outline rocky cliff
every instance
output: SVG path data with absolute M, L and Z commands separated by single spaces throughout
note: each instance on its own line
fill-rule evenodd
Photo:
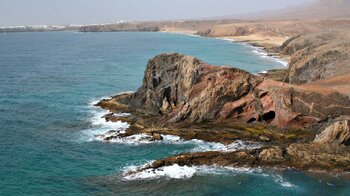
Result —
M 302 84 L 312 82 L 318 80 L 346 74 L 350 74 L 350 36 L 342 31 L 328 31 L 324 32 L 320 32 L 295 36 L 285 42 L 281 48 L 281 53 L 285 55 L 291 55 L 291 61 L 290 61 L 286 78 L 286 82 L 294 84 Z
M 281 127 L 306 127 L 329 118 L 334 118 L 343 115 L 350 115 L 350 101 L 348 96 L 330 90 L 320 89 L 312 89 L 295 86 L 263 78 L 235 68 L 214 66 L 201 61 L 193 57 L 177 54 L 162 54 L 150 60 L 146 69 L 143 84 L 135 93 L 116 96 L 111 100 L 99 103 L 103 106 L 109 106 L 115 104 L 122 105 L 130 110 L 137 110 L 143 113 L 154 115 L 159 115 L 159 123 L 217 123 L 221 122 L 229 123 L 242 122 L 247 123 L 262 122 Z
M 303 170 L 324 170 L 334 172 L 350 171 L 350 150 L 348 146 L 350 142 L 349 126 L 350 100 L 348 96 L 327 88 L 300 86 L 275 81 L 231 67 L 223 67 L 210 65 L 196 58 L 175 53 L 156 56 L 148 62 L 142 86 L 134 93 L 121 94 L 101 101 L 96 105 L 111 111 L 104 118 L 108 121 L 114 122 L 119 121 L 128 122 L 130 126 L 125 133 L 115 130 L 96 136 L 106 141 L 117 139 L 124 139 L 140 133 L 143 138 L 150 141 L 162 140 L 164 135 L 175 135 L 186 140 L 198 139 L 210 142 L 219 142 L 225 144 L 230 144 L 237 140 L 245 140 L 264 143 L 262 147 L 246 150 L 187 153 L 173 156 L 156 161 L 138 170 L 124 175 L 133 175 L 138 172 L 160 169 L 165 166 L 176 164 L 183 166 L 201 165 L 267 167 L 293 168 Z M 127 116 L 114 115 L 121 112 L 132 113 Z

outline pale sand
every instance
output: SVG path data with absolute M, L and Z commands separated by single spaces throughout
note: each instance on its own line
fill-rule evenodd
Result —
M 224 38 L 228 38 L 236 41 L 247 42 L 267 48 L 276 47 L 280 46 L 289 38 L 287 37 L 283 37 L 269 36 L 269 37 L 257 35 L 250 35 L 246 36 L 236 36 L 222 37 Z
M 188 30 L 184 29 L 174 28 L 167 28 L 165 29 L 161 29 L 160 32 L 174 33 L 185 34 L 194 35 L 198 32 L 196 31 Z
M 254 46 L 259 46 L 265 48 L 269 53 L 270 54 L 282 59 L 288 62 L 290 61 L 290 56 L 286 55 L 281 56 L 280 54 L 275 53 L 271 53 L 271 51 L 269 49 L 281 46 L 287 39 L 290 39 L 288 37 L 284 37 L 270 36 L 269 37 L 252 34 L 254 35 L 244 36 L 237 36 L 221 37 L 219 38 L 229 39 L 240 42 L 246 42 Z
M 288 38 L 289 37 L 282 37 L 272 36 L 266 37 L 268 36 L 262 36 L 254 34 L 255 35 L 243 36 L 220 36 L 214 37 L 212 38 L 217 38 L 226 39 L 239 42 L 246 42 L 253 45 L 254 46 L 259 46 L 268 49 L 281 46 Z M 165 29 L 161 29 L 160 33 L 161 32 L 174 33 L 189 35 L 196 35 L 197 31 L 193 31 L 184 29 L 176 28 L 167 28 Z M 282 59 L 283 60 L 289 62 L 290 60 L 290 56 L 282 56 L 278 54 L 269 52 L 268 50 L 269 54 L 270 54 Z

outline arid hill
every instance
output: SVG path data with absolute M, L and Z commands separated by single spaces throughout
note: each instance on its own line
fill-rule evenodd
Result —
M 315 0 L 308 3 L 301 5 L 290 6 L 280 10 L 274 10 L 252 13 L 237 15 L 224 16 L 216 18 L 211 18 L 214 19 L 224 18 L 227 19 L 248 19 L 252 20 L 265 19 L 276 19 L 280 20 L 291 19 L 318 19 L 316 20 L 325 19 L 346 18 L 350 18 L 350 0 Z

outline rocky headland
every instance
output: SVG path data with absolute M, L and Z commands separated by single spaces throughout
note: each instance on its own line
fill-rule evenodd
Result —
M 265 167 L 294 168 L 300 170 L 314 170 L 341 173 L 350 171 L 350 129 L 349 125 L 350 107 L 350 100 L 348 95 L 329 88 L 305 86 L 276 81 L 261 75 L 254 75 L 242 70 L 230 67 L 223 67 L 210 65 L 194 57 L 173 53 L 156 56 L 148 62 L 142 86 L 134 93 L 128 93 L 117 95 L 108 99 L 101 100 L 96 106 L 109 110 L 109 114 L 103 117 L 108 121 L 114 122 L 119 121 L 130 123 L 130 127 L 124 132 L 113 130 L 97 136 L 107 141 L 143 133 L 149 136 L 149 141 L 162 140 L 164 135 L 176 135 L 185 140 L 197 139 L 212 142 L 219 142 L 227 145 L 238 140 L 258 142 L 263 144 L 261 148 L 224 152 L 220 151 L 188 153 L 174 156 L 153 162 L 140 170 L 156 169 L 175 164 L 182 166 L 189 166 L 200 165 Z M 117 115 L 120 113 L 130 113 L 130 115 Z M 283 46 L 284 51 L 288 46 Z

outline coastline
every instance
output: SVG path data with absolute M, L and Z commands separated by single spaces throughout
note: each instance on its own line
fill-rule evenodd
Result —
M 262 40 L 256 39 L 258 40 L 254 40 L 251 38 L 255 38 L 258 36 L 232 36 L 226 37 L 228 36 L 218 37 L 207 37 L 195 34 L 198 32 L 192 31 L 188 31 L 178 30 L 170 31 L 166 30 L 168 31 L 160 31 L 158 32 L 165 33 L 169 33 L 190 36 L 205 38 L 209 38 L 223 40 L 228 41 L 234 43 L 241 43 L 246 45 L 254 49 L 252 52 L 259 56 L 263 58 L 266 58 L 279 63 L 284 67 L 279 70 L 283 70 L 288 68 L 288 65 L 290 60 L 290 56 L 286 55 L 281 56 L 280 54 L 274 51 L 276 47 L 277 48 L 279 47 L 289 38 L 279 39 L 273 39 L 276 37 L 267 38 L 269 42 Z M 265 74 L 271 70 L 264 70 L 259 73 Z
M 342 138 L 340 143 L 328 137 L 333 132 L 340 132 L 347 135 L 349 122 L 347 118 L 338 118 L 336 111 L 322 109 L 330 105 L 340 105 L 345 108 L 350 102 L 344 97 L 336 93 L 324 94 L 314 91 L 306 91 L 302 88 L 263 78 L 235 68 L 214 66 L 204 63 L 193 57 L 175 53 L 159 55 L 150 60 L 145 71 L 145 79 L 143 85 L 135 93 L 118 95 L 111 98 L 102 100 L 94 105 L 111 112 L 103 117 L 108 122 L 127 122 L 130 126 L 126 131 L 112 130 L 97 136 L 104 142 L 123 142 L 136 139 L 141 142 L 167 141 L 168 136 L 180 138 L 186 141 L 201 141 L 217 145 L 222 144 L 223 148 L 208 148 L 203 151 L 189 152 L 171 156 L 157 160 L 133 171 L 124 173 L 123 177 L 136 177 L 145 172 L 157 172 L 172 167 L 212 166 L 233 167 L 294 169 L 300 171 L 321 171 L 333 174 L 343 174 L 350 171 L 350 152 L 345 146 L 350 138 L 346 137 Z M 233 148 L 233 151 L 222 150 L 234 145 L 235 141 L 263 144 L 257 148 L 249 149 L 246 144 L 244 149 Z M 186 86 L 186 91 L 179 91 L 175 94 L 171 94 L 172 90 L 181 85 Z M 308 107 L 309 103 L 313 106 L 314 113 L 307 112 L 304 108 Z M 335 120 L 325 121 L 324 116 L 331 116 Z M 227 98 L 228 92 L 239 97 Z M 186 105 L 177 101 L 185 98 Z M 127 113 L 131 116 L 120 116 L 119 113 Z M 319 103 L 314 101 L 320 99 L 325 100 Z M 350 110 L 344 111 L 344 115 L 349 114 Z M 162 75 L 165 80 L 156 79 Z M 195 84 L 191 81 L 202 81 Z M 183 80 L 189 77 L 193 80 Z M 316 134 L 321 131 L 321 136 Z
M 126 132 L 112 130 L 95 136 L 99 138 L 99 140 L 109 142 L 143 142 L 147 143 L 157 141 L 167 141 L 168 136 L 180 138 L 186 141 L 199 141 L 224 145 L 226 148 L 232 144 L 232 140 L 240 140 L 252 142 L 261 142 L 267 145 L 258 149 L 248 150 L 239 150 L 232 152 L 223 152 L 218 149 L 212 149 L 202 152 L 193 152 L 176 155 L 157 160 L 133 171 L 123 173 L 124 177 L 136 176 L 143 172 L 158 172 L 167 168 L 176 166 L 187 167 L 209 165 L 217 165 L 223 167 L 228 167 L 232 166 L 254 168 L 292 168 L 301 171 L 319 171 L 333 174 L 342 174 L 348 171 L 347 163 L 350 157 L 346 149 L 341 146 L 328 146 L 332 143 L 320 143 L 316 141 L 316 129 L 306 134 L 298 132 L 291 126 L 281 132 L 281 127 L 274 127 L 275 130 L 271 130 L 272 127 L 268 125 L 271 121 L 266 120 L 267 125 L 263 123 L 252 124 L 250 120 L 257 121 L 256 117 L 250 119 L 244 124 L 239 125 L 235 124 L 231 127 L 224 124 L 203 124 L 203 126 L 189 123 L 184 127 L 178 127 L 170 121 L 165 121 L 170 108 L 174 107 L 167 103 L 167 99 L 163 99 L 162 107 L 157 107 L 162 111 L 155 114 L 149 115 L 149 110 L 140 111 L 139 108 L 133 111 L 134 103 L 142 105 L 132 98 L 145 93 L 136 93 L 132 94 L 125 94 L 113 97 L 107 100 L 102 100 L 96 105 L 111 112 L 103 117 L 108 122 L 125 122 L 130 126 Z M 267 91 L 267 95 L 276 93 L 276 97 L 268 97 L 272 100 L 264 100 L 264 94 L 262 95 L 262 104 L 267 104 L 267 107 L 271 107 L 270 102 L 279 102 L 279 99 L 285 100 L 290 97 L 271 90 L 276 88 L 281 89 L 292 90 L 299 93 L 303 93 L 302 89 L 296 86 L 286 85 L 283 83 L 276 83 L 269 80 L 265 81 L 266 78 L 271 78 L 269 74 L 274 75 L 274 69 L 258 75 L 265 77 L 261 79 L 266 83 L 256 86 L 262 90 Z M 206 37 L 187 32 L 167 32 L 160 33 L 171 33 L 198 37 L 218 39 L 245 44 L 252 48 L 256 49 L 256 54 L 267 58 L 272 58 L 284 61 L 272 52 L 271 45 L 261 44 L 247 40 L 235 40 L 234 37 Z M 298 119 L 301 123 L 316 123 L 311 113 L 309 118 L 304 120 Z M 327 161 L 327 157 L 341 161 L 342 165 L 332 165 L 333 163 Z M 317 163 L 309 164 L 310 161 L 316 153 L 317 157 Z M 162 63 L 168 58 L 162 55 L 158 60 Z M 127 113 L 131 116 L 119 116 L 117 112 Z M 323 95 L 311 90 L 310 93 L 314 93 L 318 98 Z M 157 125 L 162 118 L 167 125 Z M 300 150 L 308 157 L 300 157 L 298 153 Z M 237 129 L 245 133 L 242 135 L 235 133 Z M 331 166 L 324 166 L 322 162 L 326 162 Z M 177 54 L 173 54 L 174 59 L 178 59 Z M 230 161 L 227 156 L 236 158 Z M 284 114 L 274 114 L 274 116 L 283 116 Z M 273 48 L 277 48 L 281 45 L 274 45 Z M 315 126 L 326 126 L 327 123 L 320 125 Z M 308 160 L 305 162 L 299 162 L 304 159 Z M 226 132 L 219 132 L 224 128 Z M 154 103 L 154 100 L 150 100 L 149 103 Z M 159 80 L 157 86 L 163 81 Z M 309 99 L 306 103 L 314 101 Z M 318 154 L 324 152 L 325 156 Z M 292 100 L 291 103 L 293 103 L 298 100 Z M 148 81 L 155 81 L 153 78 Z M 143 86 L 153 86 L 151 84 Z M 271 108 L 266 109 L 268 112 Z M 210 130 L 206 129 L 210 126 Z M 282 134 L 281 138 L 278 134 Z M 288 109 L 285 111 L 292 111 Z

